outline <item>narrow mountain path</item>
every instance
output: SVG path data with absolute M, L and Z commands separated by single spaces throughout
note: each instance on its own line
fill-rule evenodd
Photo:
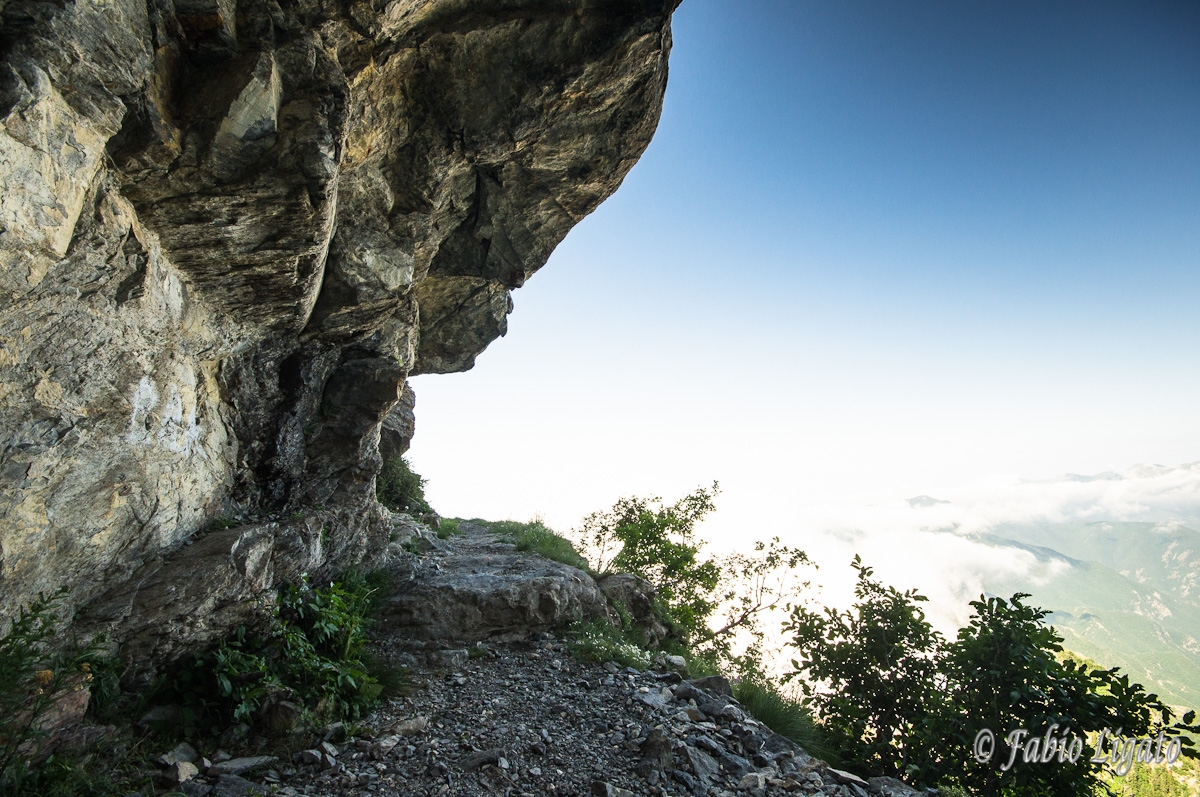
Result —
M 442 541 L 422 532 L 407 546 L 424 554 L 405 558 L 397 565 L 398 589 L 375 639 L 378 654 L 411 668 L 412 688 L 409 696 L 388 700 L 359 724 L 331 726 L 319 746 L 296 752 L 292 762 L 275 762 L 235 777 L 227 775 L 208 793 L 200 780 L 188 792 L 191 797 L 238 797 L 251 787 L 266 785 L 285 797 L 305 795 L 439 797 L 446 795 L 501 795 L 517 797 L 549 795 L 654 796 L 821 795 L 828 797 L 898 797 L 918 794 L 897 780 L 873 779 L 870 783 L 832 769 L 750 717 L 730 695 L 729 685 L 722 677 L 687 681 L 677 672 L 635 671 L 610 662 L 586 663 L 573 659 L 566 644 L 547 630 L 581 613 L 609 611 L 593 581 L 581 571 L 517 550 L 481 526 L 468 526 L 464 534 Z

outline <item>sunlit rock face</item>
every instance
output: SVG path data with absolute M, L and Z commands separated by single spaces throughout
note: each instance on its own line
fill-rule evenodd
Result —
M 412 420 L 408 375 L 462 371 L 505 329 L 513 291 L 539 269 L 570 228 L 613 192 L 651 139 L 665 91 L 671 0 L 70 0 L 0 0 L 0 609 L 9 614 L 39 592 L 67 585 L 82 627 L 112 631 L 130 656 L 169 657 L 221 634 L 282 578 L 330 573 L 377 556 L 387 542 L 390 518 L 373 500 L 381 426 L 404 393 L 398 414 Z M 209 542 L 198 535 L 222 516 L 242 521 Z M 390 448 L 402 450 L 412 429 L 393 417 Z

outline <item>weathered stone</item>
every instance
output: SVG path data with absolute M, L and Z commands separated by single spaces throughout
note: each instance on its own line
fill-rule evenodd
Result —
M 278 761 L 275 756 L 256 756 L 252 757 L 235 758 L 213 765 L 206 774 L 210 776 L 231 775 L 240 775 L 266 767 Z
M 383 460 L 402 455 L 407 451 L 415 432 L 415 394 L 407 381 L 403 385 L 399 398 L 382 423 L 380 430 L 379 453 Z
M 159 762 L 166 767 L 177 762 L 186 762 L 193 763 L 197 762 L 200 758 L 198 751 L 190 744 L 186 742 L 182 742 L 173 749 L 159 758 Z
M 268 789 L 236 775 L 224 774 L 219 777 L 214 785 L 211 794 L 215 797 L 246 797 L 253 794 L 266 795 Z
M 839 783 L 850 785 L 855 785 L 864 788 L 869 788 L 870 784 L 862 778 L 852 773 L 832 768 L 827 770 L 836 780 Z
M 497 765 L 503 754 L 503 750 L 499 748 L 494 748 L 487 750 L 468 754 L 462 757 L 458 761 L 459 767 L 466 771 L 473 771 L 485 765 Z
M 403 451 L 412 432 L 409 375 L 464 370 L 506 328 L 512 292 L 537 271 L 570 229 L 615 190 L 651 139 L 661 109 L 674 0 L 622 0 L 598 5 L 580 0 L 397 0 L 391 3 L 246 0 L 75 3 L 5 0 L 0 8 L 0 368 L 0 612 L 11 615 L 40 592 L 67 585 L 83 632 L 105 631 L 129 660 L 131 681 L 144 684 L 151 666 L 203 646 L 261 614 L 279 583 L 304 571 L 319 579 L 384 556 L 392 530 L 372 495 L 381 453 Z M 544 589 L 532 621 L 578 614 L 581 591 Z M 220 518 L 242 527 L 205 533 Z
M 718 756 L 718 760 L 722 768 L 734 778 L 739 780 L 754 768 L 750 761 L 735 753 L 723 749 Z
M 689 745 L 684 748 L 685 754 L 693 772 L 702 782 L 709 783 L 719 774 L 719 766 L 716 760 L 706 753 Z
M 870 793 L 886 797 L 911 797 L 920 793 L 904 782 L 892 777 L 872 777 L 867 780 Z
M 166 770 L 165 775 L 166 780 L 172 784 L 179 784 L 189 780 L 195 777 L 199 774 L 199 769 L 195 763 L 184 761 L 178 761 L 169 765 Z
M 750 772 L 741 777 L 738 783 L 739 790 L 749 790 L 764 789 L 767 784 L 767 778 L 763 773 L 757 772 Z
M 422 716 L 417 716 L 397 723 L 393 728 L 394 732 L 402 736 L 412 736 L 424 730 L 428 724 L 428 717 Z
M 596 780 L 592 782 L 591 791 L 593 797 L 635 797 L 633 792 L 613 785 L 605 781 Z
M 691 680 L 688 683 L 697 688 L 716 695 L 720 695 L 731 698 L 733 695 L 732 688 L 727 679 L 722 676 L 717 675 L 715 676 L 709 676 Z
M 411 575 L 384 607 L 381 625 L 420 639 L 472 642 L 487 639 L 516 640 L 576 622 L 600 618 L 616 623 L 614 613 L 590 576 L 574 567 L 517 552 L 514 546 L 497 540 L 483 528 L 466 522 L 459 525 L 460 533 L 444 543 L 437 560 L 438 566 Z
M 653 586 L 643 579 L 631 574 L 610 574 L 597 581 L 599 587 L 611 604 L 627 614 L 633 627 L 640 630 L 645 637 L 649 647 L 656 648 L 669 634 L 669 629 L 658 617 L 655 611 L 655 598 Z
M 672 768 L 674 759 L 671 739 L 660 729 L 656 728 L 650 731 L 641 747 L 641 759 L 636 768 L 637 773 L 644 778 L 649 776 L 653 772 L 661 773 Z

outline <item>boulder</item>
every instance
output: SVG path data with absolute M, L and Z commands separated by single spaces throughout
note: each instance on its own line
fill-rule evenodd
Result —
M 632 627 L 644 635 L 647 646 L 652 649 L 657 647 L 668 637 L 670 630 L 659 618 L 654 609 L 655 603 L 654 587 L 648 582 L 632 574 L 617 573 L 603 576 L 598 582 L 598 586 L 608 600 L 621 615 L 623 621 L 627 618 Z
M 417 640 L 468 642 L 523 639 L 581 621 L 600 619 L 615 624 L 619 621 L 591 576 L 576 568 L 517 551 L 513 545 L 498 540 L 483 528 L 464 522 L 459 529 L 464 533 L 447 540 L 443 550 L 429 554 L 434 564 L 426 568 L 404 571 L 407 580 L 398 580 L 396 594 L 383 606 L 381 626 Z

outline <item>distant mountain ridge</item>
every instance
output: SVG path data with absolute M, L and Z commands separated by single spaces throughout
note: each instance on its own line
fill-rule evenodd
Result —
M 1031 593 L 1031 602 L 1053 612 L 1048 619 L 1064 638 L 1066 647 L 1108 666 L 1118 666 L 1173 705 L 1200 708 L 1200 533 L 1185 524 L 1173 522 L 1059 522 L 1007 523 L 972 537 L 996 548 L 1017 548 L 1033 554 L 1038 562 L 1025 576 L 987 576 L 983 586 L 988 593 L 1006 597 L 1017 591 Z

